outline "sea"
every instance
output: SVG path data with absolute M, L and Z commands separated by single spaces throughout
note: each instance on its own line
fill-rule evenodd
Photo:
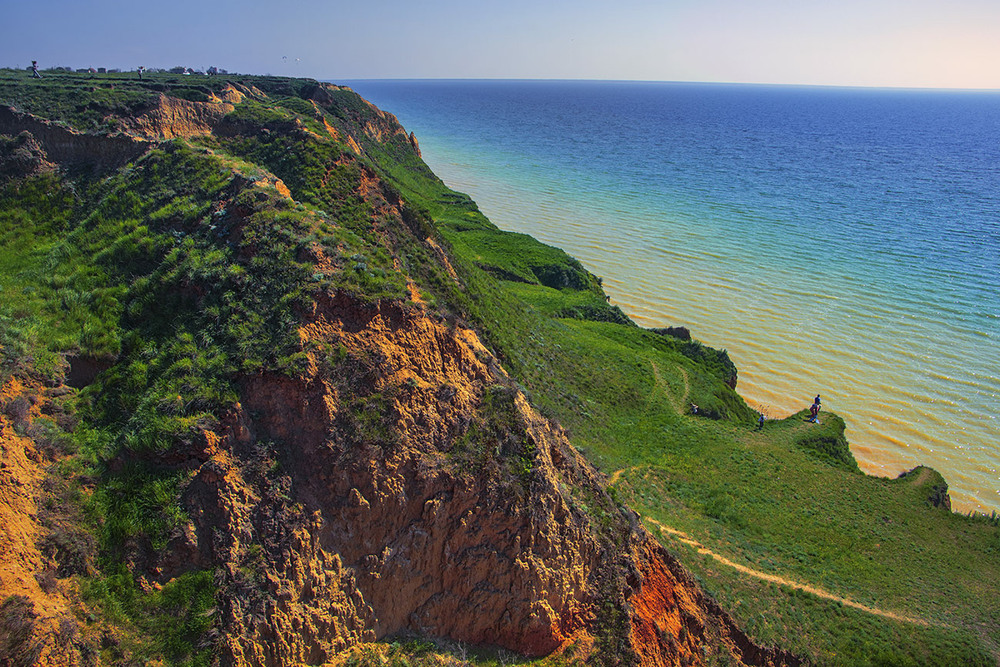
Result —
M 824 408 L 844 417 L 852 451 L 865 472 L 891 478 L 918 465 L 929 465 L 946 476 L 955 511 L 1000 512 L 1000 162 L 1000 92 L 596 81 L 377 80 L 344 82 L 416 133 L 425 161 L 451 188 L 469 194 L 499 228 L 526 233 L 566 250 L 599 276 L 613 301 L 643 327 L 687 326 L 701 342 L 727 350 L 739 369 L 738 392 L 769 418 L 781 418 L 809 406 L 818 393 Z

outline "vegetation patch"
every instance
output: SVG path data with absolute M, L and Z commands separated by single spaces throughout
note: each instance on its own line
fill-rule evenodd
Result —
M 213 649 L 209 633 L 215 622 L 215 587 L 212 573 L 205 571 L 184 574 L 150 592 L 142 592 L 130 572 L 122 566 L 100 578 L 84 582 L 82 591 L 86 600 L 100 609 L 104 621 L 112 623 L 119 631 L 118 639 L 105 649 L 106 659 L 112 663 L 127 661 L 148 661 L 161 656 L 173 664 L 195 667 L 211 665 Z
M 523 420 L 515 403 L 517 392 L 515 388 L 498 384 L 488 386 L 483 394 L 477 413 L 466 430 L 452 446 L 451 454 L 460 468 L 491 471 L 509 480 L 515 481 L 520 493 L 527 493 L 530 489 L 537 452 L 536 445 L 525 432 Z
M 844 434 L 845 426 L 842 419 L 834 415 L 826 414 L 823 418 L 826 427 L 821 430 L 817 428 L 817 432 L 808 433 L 795 442 L 796 446 L 820 461 L 849 471 L 860 472 L 858 465 L 850 450 L 849 445 Z M 806 420 L 809 412 L 805 410 L 789 418 Z

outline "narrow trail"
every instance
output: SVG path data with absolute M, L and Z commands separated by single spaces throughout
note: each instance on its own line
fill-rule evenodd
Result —
M 727 558 L 708 549 L 685 533 L 667 526 L 656 520 L 649 517 L 642 517 L 647 521 L 655 526 L 663 533 L 671 536 L 683 543 L 696 549 L 699 554 L 710 556 L 717 561 L 742 573 L 759 579 L 791 588 L 807 592 L 820 598 L 836 602 L 875 615 L 903 622 L 907 622 L 923 626 L 932 625 L 925 620 L 864 605 L 807 584 L 803 584 L 783 577 L 759 571 L 732 561 Z M 611 477 L 615 477 L 625 471 L 618 471 Z
M 688 374 L 682 366 L 676 366 L 683 380 L 684 390 L 682 395 L 679 400 L 675 399 L 669 391 L 666 383 L 661 376 L 659 366 L 650 359 L 649 362 L 652 368 L 655 381 L 655 387 L 653 391 L 650 395 L 650 401 L 657 390 L 663 392 L 674 409 L 679 414 L 685 414 L 684 407 L 687 403 L 690 393 L 690 386 Z
M 607 486 L 609 487 L 615 485 L 619 480 L 621 475 L 624 473 L 638 468 L 639 466 L 629 468 L 617 470 L 612 473 L 609 478 Z
M 765 581 L 809 593 L 817 597 L 838 603 L 873 615 L 927 627 L 932 624 L 925 620 L 865 605 L 808 584 L 804 584 L 787 578 L 757 570 L 735 562 L 709 549 L 685 533 L 670 527 L 650 517 L 642 517 L 649 523 L 655 526 L 663 533 L 693 548 L 700 554 L 709 556 L 721 564 L 734 569 L 743 574 Z M 688 374 L 682 366 L 677 367 L 682 377 L 684 388 L 683 394 L 678 401 L 672 396 L 657 364 L 650 360 L 655 382 L 655 386 L 648 397 L 651 402 L 658 391 L 663 392 L 667 399 L 678 414 L 684 414 L 690 394 L 690 384 Z M 615 486 L 623 475 L 644 465 L 616 470 L 608 478 L 607 487 Z M 922 483 L 931 473 L 925 469 L 914 483 Z M 809 427 L 804 424 L 799 427 L 804 429 Z

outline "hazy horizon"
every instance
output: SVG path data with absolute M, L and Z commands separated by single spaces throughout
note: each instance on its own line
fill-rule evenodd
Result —
M 695 85 L 783 87 L 798 88 L 832 88 L 866 90 L 925 91 L 984 93 L 1000 93 L 1000 86 L 993 88 L 974 88 L 914 86 L 825 84 L 815 83 L 780 83 L 749 81 L 720 81 L 632 79 L 601 79 L 581 77 L 572 78 L 520 77 L 401 77 L 394 76 L 374 77 L 343 77 L 315 76 L 295 73 L 283 74 L 272 72 L 255 72 L 236 70 L 225 70 L 234 74 L 253 76 L 284 76 L 309 78 L 338 85 L 367 81 L 394 82 L 435 82 L 487 81 L 512 82 L 577 82 L 610 83 L 684 84 Z M 77 63 L 61 63 L 38 67 L 41 71 L 63 67 L 69 67 L 75 70 L 84 67 Z M 28 70 L 31 66 L 4 64 L 0 62 L 0 69 Z M 145 67 L 146 71 L 166 70 L 176 66 L 154 65 Z M 124 68 L 119 68 L 121 72 L 132 71 Z
M 594 0 L 534 2 L 526 0 L 473 4 L 447 0 L 421 5 L 393 0 L 375 0 L 365 5 L 299 0 L 279 6 L 223 0 L 210 4 L 182 0 L 169 6 L 125 4 L 111 0 L 78 3 L 65 0 L 40 0 L 30 3 L 11 3 L 4 14 L 11 29 L 0 47 L 0 63 L 24 67 L 36 59 L 42 68 L 54 66 L 122 68 L 183 66 L 203 69 L 213 65 L 230 71 L 344 80 L 383 79 L 505 79 L 654 81 L 892 88 L 1000 90 L 1000 3 L 983 0 L 957 0 L 946 5 L 928 0 L 847 0 L 837 4 L 767 0 L 750 4 L 729 0 L 664 0 L 622 0 L 613 6 Z
M 809 88 L 837 88 L 866 90 L 931 91 L 985 93 L 1000 93 L 1000 86 L 993 88 L 972 88 L 913 86 L 825 84 L 803 83 L 781 83 L 750 81 L 721 81 L 646 79 L 604 79 L 580 77 L 574 78 L 520 77 L 399 77 L 385 76 L 387 77 L 342 77 L 338 78 L 322 77 L 310 77 L 329 83 L 349 83 L 353 81 L 407 82 L 462 81 L 474 82 L 478 81 L 527 82 L 569 82 L 675 84 L 734 86 L 786 87 Z

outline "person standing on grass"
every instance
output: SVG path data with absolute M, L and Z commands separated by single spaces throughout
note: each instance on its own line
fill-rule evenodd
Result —
M 810 414 L 811 416 L 809 420 L 811 422 L 816 423 L 820 409 L 821 402 L 820 395 L 817 395 L 814 402 L 810 408 Z
M 32 61 L 32 78 L 41 78 L 38 69 L 37 61 L 33 60 Z

